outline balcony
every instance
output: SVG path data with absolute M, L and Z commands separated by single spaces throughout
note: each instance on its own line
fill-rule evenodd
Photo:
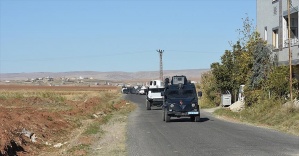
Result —
M 294 46 L 299 45 L 299 42 L 298 38 L 292 38 L 291 37 L 290 42 L 291 47 Z M 287 48 L 289 46 L 288 42 L 289 44 L 289 40 L 287 39 L 285 40 L 284 41 L 284 46 L 283 47 Z

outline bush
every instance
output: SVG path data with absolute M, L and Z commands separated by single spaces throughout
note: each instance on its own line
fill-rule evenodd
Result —
M 199 103 L 202 108 L 209 108 L 217 106 L 219 106 L 220 102 L 220 93 L 216 90 L 218 90 L 216 85 L 216 81 L 212 73 L 210 71 L 202 74 L 200 83 L 198 91 L 199 90 L 203 91 L 201 92 L 203 93 Z
M 289 93 L 289 67 L 285 66 L 281 66 L 279 67 L 275 67 L 269 74 L 268 78 L 264 87 L 264 90 L 266 90 L 270 91 L 272 95 L 277 96 L 284 96 Z
M 263 94 L 263 91 L 261 90 L 246 90 L 244 91 L 245 97 L 245 103 L 247 106 L 251 106 L 251 105 L 259 103 L 259 102 L 262 98 Z

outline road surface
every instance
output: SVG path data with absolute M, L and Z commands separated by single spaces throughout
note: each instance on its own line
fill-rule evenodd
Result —
M 299 155 L 299 137 L 286 134 L 268 129 L 241 124 L 229 122 L 215 118 L 209 113 L 201 111 L 201 122 L 192 122 L 187 118 L 171 118 L 171 122 L 167 123 L 162 120 L 162 110 L 158 108 L 150 110 L 146 110 L 145 105 L 145 96 L 139 95 L 129 94 L 124 96 L 125 100 L 130 100 L 138 105 L 137 109 L 129 115 L 129 119 L 127 137 L 127 147 L 129 156 L 175 156 L 186 155 L 190 156 L 209 155 L 213 156 L 217 155 L 226 156 L 230 156 L 234 155 L 239 156 L 245 155 L 260 156 L 289 155 Z

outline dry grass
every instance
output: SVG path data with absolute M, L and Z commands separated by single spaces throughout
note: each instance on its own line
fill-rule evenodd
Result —
M 115 114 L 108 123 L 102 126 L 101 127 L 104 133 L 105 134 L 101 135 L 100 139 L 94 143 L 90 151 L 90 155 L 126 155 L 125 141 L 126 137 L 126 128 L 127 122 L 126 124 L 127 117 L 119 114 Z
M 296 110 L 292 108 L 288 108 L 282 107 L 281 103 L 283 103 L 283 101 L 275 100 L 270 100 L 264 100 L 262 103 L 258 104 L 253 105 L 255 106 L 248 107 L 244 110 L 238 113 L 232 112 L 230 110 L 226 109 L 220 109 L 215 111 L 215 114 L 228 117 L 239 120 L 245 122 L 276 129 L 289 133 L 296 135 L 299 135 L 299 110 Z
M 11 108 L 32 108 L 49 112 L 55 112 L 61 115 L 61 120 L 65 120 L 73 126 L 72 131 L 68 131 L 63 139 L 55 138 L 53 143 L 61 143 L 68 142 L 60 148 L 54 148 L 50 146 L 39 146 L 44 148 L 38 155 L 86 155 L 99 152 L 94 148 L 103 143 L 107 143 L 106 150 L 101 150 L 101 154 L 106 153 L 103 155 L 124 155 L 125 151 L 125 142 L 123 137 L 125 136 L 125 123 L 127 114 L 134 109 L 134 104 L 126 105 L 126 101 L 123 100 L 119 90 L 120 89 L 114 88 L 103 89 L 99 88 L 90 88 L 86 87 L 82 89 L 74 88 L 66 88 L 68 89 L 61 88 L 57 90 L 53 89 L 0 89 L 0 101 L 5 102 L 5 104 L 0 103 L 0 107 Z M 118 140 L 110 144 L 109 143 L 111 140 L 110 136 L 115 134 L 120 136 L 116 138 L 122 138 L 122 140 Z M 49 115 L 46 120 L 53 122 L 58 121 L 57 116 L 53 116 Z M 60 127 L 54 127 L 57 129 Z M 54 134 L 58 136 L 60 134 Z M 94 115 L 98 113 L 95 117 Z
M 74 140 L 75 144 L 70 148 L 67 151 L 66 155 L 80 155 L 80 153 L 85 153 L 82 155 L 126 155 L 125 143 L 126 127 L 127 117 L 128 113 L 135 109 L 135 105 L 129 104 L 122 105 L 121 108 L 116 108 L 112 106 L 123 101 L 120 94 L 100 93 L 100 94 L 93 95 L 101 98 L 103 104 L 99 105 L 94 109 L 98 111 L 107 110 L 101 119 L 97 119 L 93 118 L 93 120 L 87 119 L 90 121 L 87 125 L 82 127 L 81 129 L 85 129 L 81 133 L 77 140 Z M 88 143 L 80 141 L 78 141 L 83 138 L 86 140 L 93 140 Z
M 67 151 L 66 155 L 79 155 L 75 153 L 84 153 L 84 155 L 126 155 L 126 151 L 125 140 L 126 133 L 127 117 L 130 112 L 135 109 L 136 105 L 132 104 L 127 104 L 122 106 L 122 108 L 105 115 L 101 120 L 94 120 L 87 125 L 81 133 L 81 137 L 83 137 L 86 139 L 92 140 L 92 143 L 88 144 L 79 141 L 80 137 L 76 140 L 77 144 L 75 144 Z M 105 102 L 108 104 L 112 104 L 117 103 L 122 99 L 119 97 L 112 96 L 106 94 L 105 97 L 106 100 L 111 99 Z

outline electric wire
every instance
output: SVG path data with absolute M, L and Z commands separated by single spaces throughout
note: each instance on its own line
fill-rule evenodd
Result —
M 149 51 L 144 51 L 128 52 L 116 53 L 100 55 L 93 55 L 77 56 L 73 56 L 57 57 L 53 57 L 37 58 L 33 58 L 15 59 L 4 59 L 0 60 L 2 62 L 9 62 L 13 61 L 24 62 L 29 62 L 48 61 L 64 60 L 81 59 L 99 58 L 102 58 L 114 56 L 132 55 L 139 54 L 149 54 L 153 53 L 152 50 L 147 50 Z M 183 50 L 185 51 L 177 50 L 165 50 L 166 53 L 178 52 L 182 53 L 199 54 L 212 54 L 212 53 L 216 54 L 220 54 L 221 53 L 213 52 L 195 51 L 189 51 Z

